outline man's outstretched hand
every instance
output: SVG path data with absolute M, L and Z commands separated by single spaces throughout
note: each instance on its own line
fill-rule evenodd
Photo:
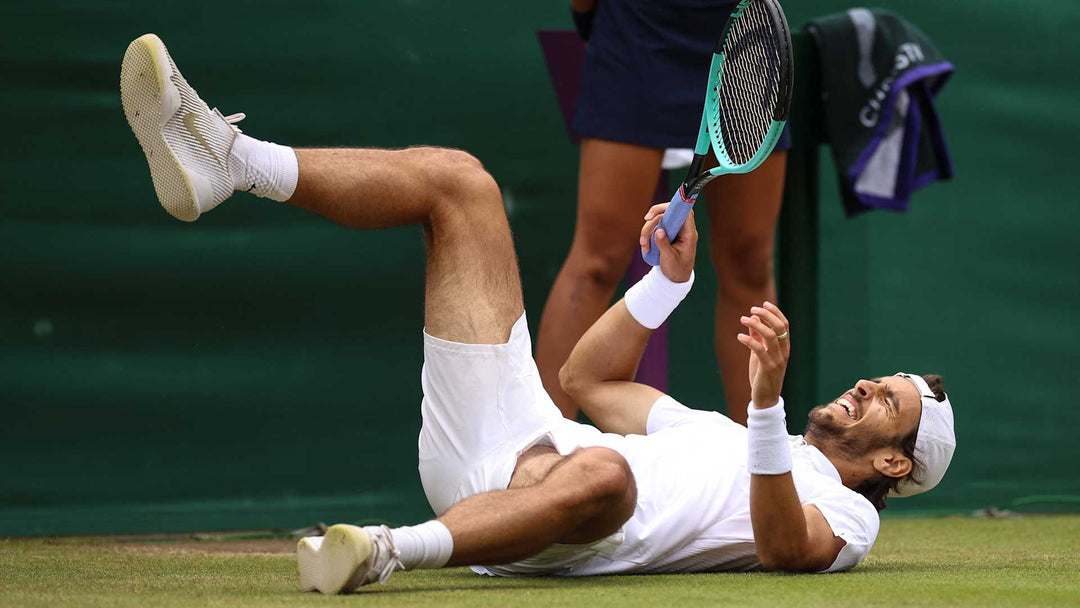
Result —
M 752 398 L 755 408 L 760 409 L 771 407 L 779 401 L 787 364 L 790 354 L 789 322 L 777 306 L 766 301 L 761 307 L 751 307 L 750 316 L 741 316 L 740 321 L 747 330 L 747 334 L 738 334 L 737 339 L 750 350 L 749 377 Z
M 660 268 L 665 277 L 672 282 L 683 283 L 689 279 L 694 266 L 698 236 L 692 209 L 672 244 L 668 235 L 662 229 L 655 232 L 655 241 L 660 253 Z M 644 217 L 645 221 L 639 241 L 642 253 L 648 252 L 650 245 L 650 237 L 670 203 L 663 203 L 652 206 Z

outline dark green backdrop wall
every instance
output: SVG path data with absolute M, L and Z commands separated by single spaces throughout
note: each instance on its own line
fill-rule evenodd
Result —
M 162 35 L 187 77 L 213 106 L 250 116 L 242 125 L 249 134 L 293 145 L 402 146 L 421 143 L 466 148 L 482 159 L 501 184 L 518 245 L 533 328 L 572 233 L 577 153 L 566 137 L 534 31 L 570 26 L 563 3 L 336 2 L 6 2 L 0 8 L 0 105 L 6 116 L 0 168 L 0 535 L 266 528 L 373 519 L 409 523 L 429 515 L 416 473 L 422 293 L 422 241 L 415 228 L 358 234 L 277 203 L 240 195 L 192 226 L 173 221 L 158 207 L 141 153 L 121 114 L 118 92 L 119 63 L 128 41 L 148 30 Z M 1075 391 L 1080 283 L 1077 279 L 1076 142 L 1080 9 L 1072 0 L 1045 2 L 1028 12 L 1006 3 L 915 1 L 893 5 L 934 37 L 959 70 L 939 101 L 959 177 L 918 194 L 908 214 L 879 213 L 843 220 L 829 164 L 822 167 L 819 395 L 787 395 L 789 402 L 823 401 L 861 377 L 905 369 L 941 371 L 955 400 L 959 448 L 952 470 L 938 492 L 894 505 L 899 510 L 966 510 L 1030 497 L 1056 509 L 1078 494 Z M 714 284 L 704 279 L 673 322 L 673 393 L 702 409 L 723 407 L 707 325 Z M 791 23 L 850 6 L 837 1 L 789 1 Z

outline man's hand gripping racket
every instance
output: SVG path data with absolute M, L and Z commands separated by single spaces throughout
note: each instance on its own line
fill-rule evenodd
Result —
M 659 255 L 661 271 L 668 280 L 678 283 L 683 283 L 689 280 L 695 264 L 698 235 L 692 210 L 688 214 L 678 240 L 673 243 L 667 236 L 665 231 L 657 228 L 670 203 L 661 203 L 654 206 L 647 212 L 639 240 L 643 255 L 652 236 L 652 247 L 656 249 Z
M 718 175 L 746 173 L 758 167 L 772 151 L 786 123 L 790 103 L 793 69 L 790 34 L 785 16 L 777 0 L 741 0 L 731 13 L 712 60 L 701 123 L 694 156 L 686 179 L 671 200 L 656 228 L 663 229 L 669 240 L 677 244 L 677 236 L 703 187 Z M 654 267 L 660 262 L 660 250 L 656 247 L 655 233 L 651 233 L 647 244 L 643 244 L 643 259 Z M 711 146 L 719 166 L 707 171 L 701 171 Z

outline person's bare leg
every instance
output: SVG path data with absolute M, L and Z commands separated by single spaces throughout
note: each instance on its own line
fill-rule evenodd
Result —
M 579 339 L 607 308 L 618 284 L 630 263 L 631 256 L 638 252 L 637 243 L 643 216 L 650 205 L 660 172 L 663 150 L 622 143 L 586 138 L 581 142 L 576 228 L 570 251 L 548 297 L 540 323 L 536 347 L 536 360 L 544 387 L 567 418 L 575 419 L 579 406 L 562 390 L 558 377 L 561 368 Z
M 518 489 L 512 481 L 510 489 L 475 495 L 453 506 L 438 519 L 451 531 L 454 541 L 453 554 L 447 566 L 511 563 L 535 555 L 554 543 L 583 544 L 602 539 L 618 530 L 633 513 L 636 502 L 636 487 L 628 465 L 618 453 L 605 448 L 583 448 L 567 457 L 556 456 L 544 464 L 550 469 L 539 483 Z
M 520 283 L 510 231 L 497 185 L 476 159 L 461 151 L 429 148 L 417 148 L 394 151 L 351 149 L 296 149 L 300 172 L 297 189 L 288 203 L 317 213 L 339 223 L 358 228 L 375 228 L 422 223 L 428 241 L 425 316 L 427 333 L 446 340 L 475 344 L 507 342 L 513 324 L 523 311 Z M 454 540 L 449 565 L 506 563 L 534 555 L 556 541 L 583 543 L 601 539 L 618 529 L 632 514 L 636 498 L 632 475 L 623 457 L 605 448 L 586 448 L 566 457 L 547 455 L 520 463 L 508 489 L 473 496 L 453 506 L 439 518 Z
M 776 151 L 758 168 L 749 174 L 723 176 L 712 181 L 705 189 L 708 205 L 710 247 L 718 281 L 718 291 L 715 312 L 715 333 L 716 351 L 730 419 L 746 424 L 746 408 L 750 400 L 750 387 L 747 380 L 748 350 L 734 338 L 742 330 L 738 318 L 753 306 L 759 306 L 766 300 L 776 303 L 776 288 L 773 269 L 773 255 L 775 231 L 782 200 L 787 151 Z
M 416 224 L 423 225 L 427 245 L 425 304 L 425 329 L 431 335 L 454 342 L 499 344 L 507 341 L 513 324 L 524 310 L 517 261 L 498 186 L 477 160 L 463 151 L 437 148 L 411 148 L 402 150 L 349 149 L 296 149 L 300 172 L 296 191 L 288 203 L 314 212 L 341 224 L 358 228 L 376 228 Z

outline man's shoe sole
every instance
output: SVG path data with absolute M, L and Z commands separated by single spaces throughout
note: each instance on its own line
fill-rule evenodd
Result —
M 334 594 L 351 591 L 360 586 L 369 568 L 372 555 L 372 546 L 369 537 L 361 528 L 346 524 L 339 524 L 330 527 L 323 538 L 322 544 L 317 548 L 307 537 L 300 540 L 297 547 L 298 564 L 300 573 L 300 586 L 305 591 L 318 591 L 325 594 Z
M 148 160 L 156 193 L 161 204 L 170 215 L 184 221 L 195 221 L 200 215 L 199 200 L 209 201 L 213 195 L 209 181 L 198 173 L 187 171 L 165 141 L 163 131 L 165 125 L 179 110 L 181 103 L 180 93 L 172 80 L 174 72 L 166 48 L 155 34 L 145 34 L 131 43 L 124 56 L 121 72 L 121 98 L 125 115 Z

